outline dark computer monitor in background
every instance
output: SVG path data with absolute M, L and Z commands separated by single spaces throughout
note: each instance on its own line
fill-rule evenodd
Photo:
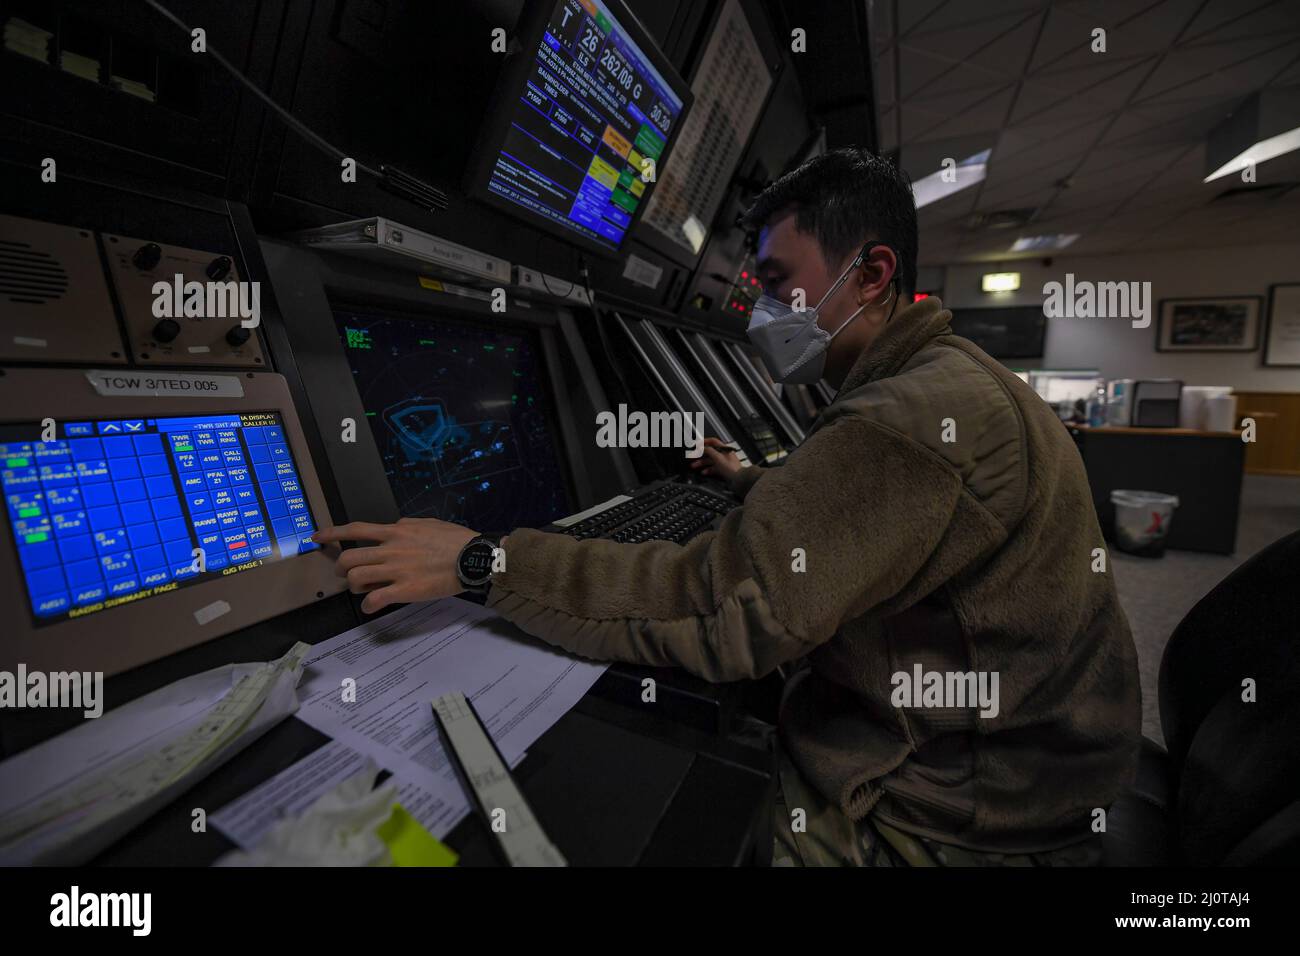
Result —
M 666 164 L 682 118 L 692 99 L 690 89 L 620 0 L 527 0 L 517 36 L 523 47 L 506 65 L 469 171 L 470 194 L 588 250 L 607 255 L 617 253 L 645 207 Z
M 955 333 L 972 341 L 991 356 L 1001 360 L 1039 358 L 1044 354 L 1046 331 L 1046 320 L 1041 306 L 1010 306 L 986 308 L 954 308 L 950 325 Z
M 519 527 L 541 527 L 572 512 L 574 503 L 553 416 L 554 403 L 546 380 L 542 348 L 534 332 L 496 327 L 488 328 L 417 315 L 335 309 L 335 321 L 360 399 L 400 514 L 409 517 L 434 517 L 465 525 L 483 533 L 507 533 Z

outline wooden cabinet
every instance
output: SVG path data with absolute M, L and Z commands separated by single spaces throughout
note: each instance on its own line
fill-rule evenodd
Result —
M 1236 409 L 1237 423 L 1247 416 L 1256 421 L 1256 440 L 1246 445 L 1245 469 L 1247 473 L 1300 476 L 1300 393 L 1264 392 L 1236 392 L 1237 405 Z

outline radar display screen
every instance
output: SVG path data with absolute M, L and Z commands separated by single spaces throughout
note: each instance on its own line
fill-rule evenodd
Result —
M 507 533 L 519 527 L 540 527 L 571 512 L 569 494 L 555 432 L 540 342 L 528 333 L 395 315 L 336 311 L 335 319 L 357 390 L 400 513 L 408 517 L 434 517 L 461 524 L 483 533 Z

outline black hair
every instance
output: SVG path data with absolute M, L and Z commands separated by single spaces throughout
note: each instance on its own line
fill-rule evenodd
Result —
M 861 147 L 841 147 L 812 158 L 768 185 L 741 218 L 742 228 L 755 231 L 767 224 L 777 212 L 791 205 L 796 208 L 796 225 L 799 231 L 814 235 L 828 264 L 834 267 L 860 249 L 869 238 L 891 246 L 899 260 L 898 277 L 902 294 L 915 292 L 917 262 L 918 232 L 911 182 L 905 170 Z

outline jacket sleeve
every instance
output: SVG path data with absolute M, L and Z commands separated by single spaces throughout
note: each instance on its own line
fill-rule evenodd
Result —
M 830 639 L 842 624 L 898 593 L 925 563 L 946 532 L 962 488 L 961 479 L 945 461 L 909 438 L 859 416 L 844 415 L 820 428 L 782 465 L 753 485 L 744 505 L 727 515 L 720 528 L 683 546 L 661 541 L 632 545 L 525 530 L 511 533 L 505 543 L 506 570 L 493 575 L 487 606 L 527 632 L 584 657 L 682 668 L 711 682 L 759 677 Z
M 752 465 L 740 469 L 732 478 L 729 483 L 731 491 L 743 501 L 756 482 L 766 473 L 772 469 L 779 466 L 781 462 L 766 466 Z

